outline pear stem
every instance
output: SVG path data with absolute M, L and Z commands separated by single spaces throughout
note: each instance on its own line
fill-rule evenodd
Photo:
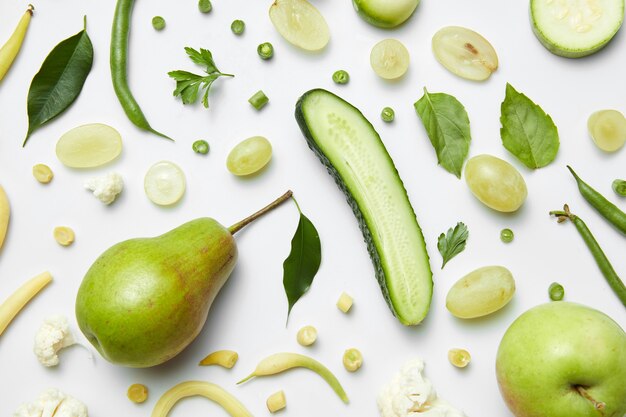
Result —
M 593 404 L 594 408 L 598 410 L 602 416 L 603 414 L 604 416 L 603 410 L 604 412 L 605 406 L 606 406 L 604 402 L 599 402 L 592 397 L 591 396 L 582 385 L 577 385 L 575 388 L 578 393 L 584 398 L 591 402 Z
M 248 217 L 233 225 L 228 229 L 233 236 L 235 234 L 243 228 L 260 217 L 276 208 L 283 203 L 291 198 L 294 193 L 290 190 L 284 194 L 280 197 L 262 209 Z

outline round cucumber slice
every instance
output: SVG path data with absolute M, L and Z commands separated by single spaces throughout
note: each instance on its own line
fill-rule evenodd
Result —
M 413 13 L 421 0 L 353 0 L 354 7 L 358 14 L 366 21 L 373 25 L 384 28 L 393 28 L 405 22 Z
M 594 53 L 602 48 L 613 38 L 620 28 L 624 19 L 624 0 L 530 0 L 530 12 L 533 30 L 540 41 L 548 50 L 557 55 L 570 58 L 580 58 Z

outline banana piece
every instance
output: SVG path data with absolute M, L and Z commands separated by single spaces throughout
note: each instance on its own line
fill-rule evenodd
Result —
M 0 305 L 0 336 L 15 317 L 27 303 L 52 281 L 52 277 L 49 272 L 45 272 L 38 275 L 25 283 L 8 298 L 4 303 Z
M 150 417 L 166 417 L 177 402 L 184 398 L 195 396 L 202 396 L 218 404 L 233 417 L 252 417 L 252 414 L 236 398 L 219 386 L 211 383 L 200 381 L 186 381 L 175 386 L 168 390 L 158 401 Z
M 8 227 L 10 215 L 10 208 L 8 199 L 6 194 L 2 186 L 0 184 L 0 249 L 2 248 L 6 235 Z

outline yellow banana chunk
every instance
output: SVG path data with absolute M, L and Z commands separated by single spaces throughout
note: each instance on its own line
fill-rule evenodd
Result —
M 0 337 L 14 318 L 28 302 L 42 290 L 46 286 L 52 281 L 52 277 L 49 272 L 45 272 L 38 275 L 25 283 L 8 298 L 4 303 L 0 305 Z
M 17 55 L 19 52 L 25 36 L 32 16 L 35 8 L 30 4 L 19 22 L 16 28 L 11 36 L 2 48 L 0 48 L 0 81 L 2 80 L 8 71 Z
M 8 199 L 4 190 L 2 186 L 0 186 L 0 249 L 2 248 L 8 227 L 10 215 L 10 208 Z
M 221 350 L 212 353 L 208 355 L 200 361 L 199 366 L 205 366 L 218 365 L 225 368 L 230 369 L 235 365 L 238 360 L 238 353 L 230 350 Z
M 218 404 L 233 417 L 252 417 L 252 414 L 236 398 L 219 386 L 208 382 L 198 381 L 189 381 L 178 384 L 169 390 L 158 400 L 150 417 L 166 417 L 177 402 L 184 398 L 195 396 L 202 396 Z

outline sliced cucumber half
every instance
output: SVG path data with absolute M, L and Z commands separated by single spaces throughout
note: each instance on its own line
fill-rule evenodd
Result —
M 624 0 L 530 0 L 530 13 L 534 32 L 542 44 L 553 53 L 560 56 L 572 58 L 583 57 L 594 53 L 601 49 L 613 38 L 620 28 L 624 19 Z
M 358 221 L 368 248 L 382 292 L 391 310 L 404 325 L 417 325 L 426 317 L 431 301 L 433 285 L 429 259 L 423 235 L 405 189 L 391 158 L 375 129 L 359 110 L 339 97 L 325 90 L 317 89 L 305 93 L 296 104 L 296 118 L 310 148 L 315 152 L 346 196 Z

